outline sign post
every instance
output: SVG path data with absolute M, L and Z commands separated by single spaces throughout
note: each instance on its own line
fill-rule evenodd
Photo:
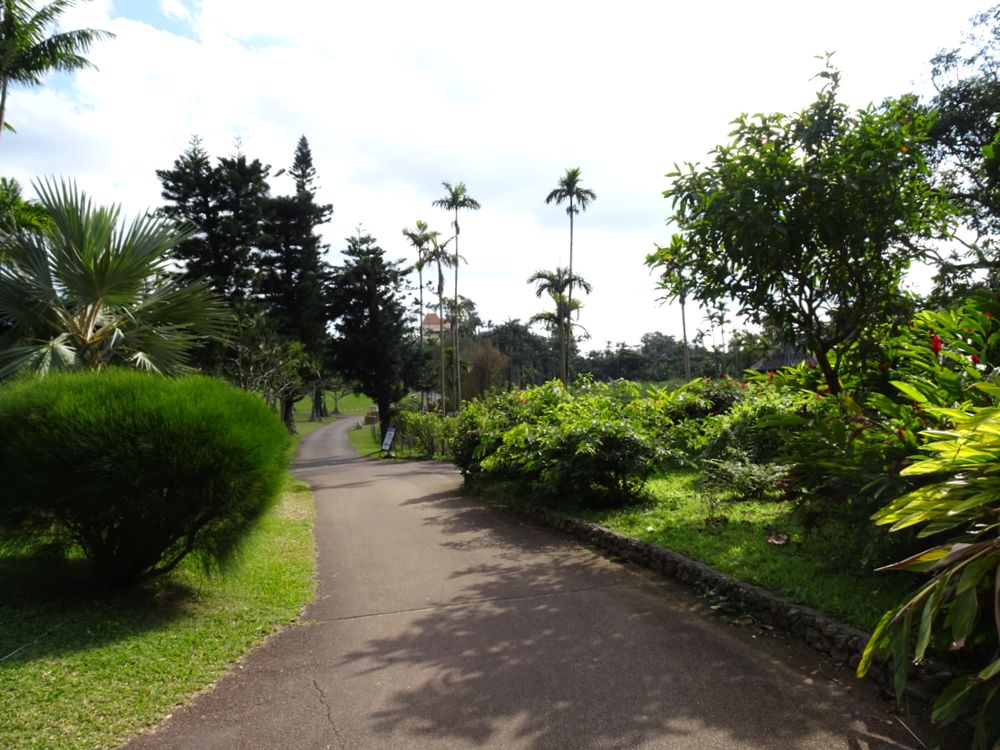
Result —
M 391 449 L 392 444 L 394 439 L 396 430 L 395 427 L 389 427 L 387 430 L 380 449 L 388 454 Z

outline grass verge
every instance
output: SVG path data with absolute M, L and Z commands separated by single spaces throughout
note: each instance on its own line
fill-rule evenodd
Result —
M 859 546 L 834 532 L 807 534 L 791 513 L 787 502 L 727 502 L 713 508 L 697 491 L 695 474 L 682 472 L 650 482 L 652 501 L 644 506 L 602 511 L 574 510 L 569 513 L 625 534 L 672 550 L 713 567 L 737 579 L 758 585 L 793 601 L 822 611 L 841 621 L 870 632 L 883 614 L 914 589 L 916 577 L 907 573 L 876 573 L 864 569 L 851 552 Z
M 281 626 L 295 620 L 314 592 L 313 503 L 306 485 L 291 479 L 281 500 L 248 539 L 236 563 L 222 575 L 207 573 L 191 560 L 185 561 L 173 574 L 138 591 L 113 593 L 91 590 L 71 565 L 54 571 L 52 561 L 26 559 L 0 553 L 0 733 L 0 746 L 14 748 L 111 748 L 162 719 L 171 710 L 220 677 L 228 667 Z

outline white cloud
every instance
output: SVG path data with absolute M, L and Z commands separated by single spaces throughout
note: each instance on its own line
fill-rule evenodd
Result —
M 6 173 L 24 180 L 43 174 L 71 175 L 100 200 L 118 200 L 133 214 L 160 202 L 155 170 L 169 167 L 196 133 L 212 155 L 228 154 L 237 135 L 246 153 L 276 167 L 289 166 L 299 134 L 309 137 L 325 199 L 336 207 L 324 238 L 337 250 L 360 223 L 394 256 L 409 252 L 399 230 L 421 217 L 444 232 L 451 217 L 429 204 L 442 193 L 441 180 L 464 181 L 484 209 L 463 217 L 461 289 L 477 302 L 485 320 L 526 319 L 542 305 L 525 282 L 533 271 L 567 262 L 568 228 L 564 210 L 542 202 L 566 167 L 577 166 L 599 198 L 577 222 L 575 264 L 595 286 L 581 318 L 599 347 L 607 340 L 636 343 L 644 331 L 680 332 L 677 309 L 660 307 L 643 257 L 668 236 L 665 174 L 676 161 L 703 160 L 708 149 L 725 140 L 729 121 L 742 111 L 788 111 L 807 106 L 816 88 L 817 54 L 833 49 L 844 76 L 843 97 L 854 106 L 927 85 L 928 59 L 941 47 L 954 44 L 979 5 L 967 0 L 916 13 L 911 3 L 849 1 L 827 6 L 798 2 L 659 3 L 513 2 L 489 5 L 452 2 L 321 3 L 287 0 L 280 5 L 242 0 L 160 1 L 162 14 L 187 24 L 192 40 L 119 16 L 110 0 L 76 5 L 64 26 L 109 28 L 118 38 L 95 48 L 90 56 L 100 69 L 75 75 L 73 86 L 13 92 L 9 112 L 20 133 L 0 141 Z M 272 183 L 276 190 L 288 189 L 281 177 Z

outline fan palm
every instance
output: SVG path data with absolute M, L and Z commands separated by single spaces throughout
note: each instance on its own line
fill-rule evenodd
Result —
M 454 186 L 445 180 L 442 184 L 446 191 L 445 197 L 433 201 L 432 205 L 454 212 L 455 216 L 453 223 L 455 244 L 455 259 L 454 263 L 455 275 L 454 298 L 455 309 L 458 309 L 458 282 L 459 248 L 458 238 L 460 231 L 458 217 L 458 210 L 479 210 L 481 206 L 475 199 L 469 196 L 463 181 Z M 461 391 L 458 326 L 456 324 L 453 328 L 453 340 L 455 360 L 456 411 L 461 408 Z
M 126 227 L 119 225 L 120 207 L 96 207 L 72 184 L 43 182 L 35 185 L 40 205 L 48 212 L 52 223 L 38 231 L 21 228 L 0 235 L 0 251 L 9 259 L 0 269 L 0 329 L 6 331 L 0 341 L 0 378 L 25 370 L 43 374 L 52 369 L 98 369 L 117 362 L 164 373 L 186 371 L 190 350 L 206 339 L 224 336 L 230 316 L 204 283 L 183 283 L 168 276 L 168 251 L 189 235 L 163 220 L 144 215 Z
M 54 26 L 62 13 L 76 4 L 75 0 L 55 0 L 36 10 L 31 3 L 24 0 L 0 0 L 0 134 L 4 129 L 8 91 L 11 84 L 30 86 L 41 85 L 43 75 L 53 71 L 69 72 L 93 65 L 83 56 L 95 42 L 114 36 L 109 32 L 92 29 L 86 29 L 63 32 L 48 36 L 49 29 Z
M 566 211 L 570 220 L 569 267 L 568 271 L 569 285 L 567 293 L 568 302 L 572 304 L 574 283 L 573 262 L 574 216 L 578 213 L 586 210 L 590 203 L 596 200 L 596 194 L 591 190 L 581 187 L 580 182 L 580 167 L 567 169 L 564 175 L 559 181 L 557 188 L 551 191 L 545 199 L 546 204 L 554 203 L 559 206 L 564 202 L 569 202 Z M 568 351 L 569 343 L 567 338 L 566 348 Z M 571 335 L 568 328 L 565 335 Z
M 535 285 L 535 293 L 538 298 L 547 293 L 555 304 L 555 310 L 543 312 L 535 315 L 529 320 L 529 324 L 539 322 L 551 330 L 558 341 L 559 351 L 559 378 L 564 383 L 568 382 L 569 375 L 568 364 L 568 351 L 573 327 L 572 313 L 578 311 L 581 306 L 578 300 L 572 300 L 566 292 L 575 284 L 589 294 L 593 287 L 581 276 L 572 274 L 565 268 L 559 267 L 554 271 L 538 270 L 527 281 Z

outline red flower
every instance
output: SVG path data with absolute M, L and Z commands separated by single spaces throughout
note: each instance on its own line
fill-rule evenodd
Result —
M 986 317 L 990 319 L 991 319 L 994 317 L 992 312 L 990 311 L 986 311 L 985 314 Z
M 970 358 L 973 364 L 975 365 L 980 363 L 980 357 L 976 354 L 972 354 Z
M 942 342 L 941 338 L 937 335 L 933 335 L 931 339 L 930 348 L 933 352 L 938 353 L 942 350 Z
M 900 439 L 904 439 L 904 432 L 903 428 L 898 428 L 897 430 L 897 434 Z

